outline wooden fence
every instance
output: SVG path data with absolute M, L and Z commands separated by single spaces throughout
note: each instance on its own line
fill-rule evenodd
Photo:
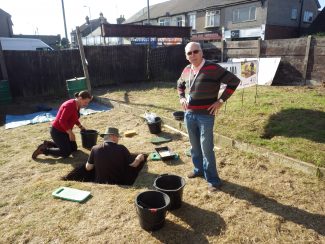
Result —
M 281 61 L 275 78 L 273 84 L 283 85 L 304 84 L 308 80 L 313 80 L 319 83 L 325 83 L 325 71 L 324 67 L 325 61 L 325 37 L 310 37 L 291 39 L 268 40 L 264 41 L 259 40 L 253 41 L 244 41 L 222 42 L 204 44 L 205 57 L 211 59 L 216 59 L 220 61 L 225 61 L 229 58 L 270 57 L 281 57 Z
M 83 71 L 80 57 L 79 50 L 75 50 L 53 51 L 5 51 L 4 55 L 6 63 L 12 96 L 15 97 L 28 97 L 38 95 L 46 96 L 47 95 L 64 95 L 67 93 L 65 80 L 83 76 Z M 96 87 L 113 83 L 126 82 L 138 82 L 146 79 L 146 71 L 145 67 L 146 55 L 146 48 L 142 46 L 116 46 L 114 47 L 86 47 L 85 50 L 88 66 L 89 73 L 91 78 L 92 86 Z
M 137 82 L 149 80 L 162 81 L 175 81 L 179 75 L 186 62 L 184 58 L 184 45 L 152 49 L 148 57 L 148 50 L 146 46 L 101 46 L 85 47 L 85 53 L 88 64 L 88 69 L 92 87 L 97 87 L 114 83 L 133 82 Z M 4 51 L 4 55 L 12 97 L 52 96 L 55 95 L 63 96 L 67 94 L 66 84 L 66 80 L 76 77 L 84 76 L 80 57 L 79 50 L 52 51 Z M 149 68 L 147 65 L 147 60 L 149 56 Z M 0 79 L 4 79 L 3 78 L 0 71 Z
M 155 81 L 172 81 L 176 82 L 180 75 L 183 69 L 188 63 L 185 57 L 185 45 L 177 45 L 179 46 L 174 46 L 159 48 L 152 49 L 150 53 L 150 57 L 149 62 L 150 70 L 149 79 Z
M 85 52 L 88 63 L 88 68 L 92 87 L 96 87 L 114 83 L 147 81 L 151 80 L 158 81 L 176 81 L 187 62 L 184 55 L 184 45 L 153 48 L 148 55 L 147 46 L 107 46 L 85 47 Z M 325 83 L 325 37 L 304 37 L 306 38 L 259 41 L 241 41 L 212 43 L 204 44 L 204 56 L 208 59 L 225 61 L 229 58 L 262 57 L 281 57 L 281 62 L 274 80 L 274 84 L 286 85 L 291 84 L 304 84 L 305 80 L 314 80 L 320 83 Z M 23 97 L 63 95 L 67 94 L 65 81 L 74 77 L 81 77 L 83 73 L 79 50 L 52 51 L 3 51 L 8 74 L 12 97 Z M 0 79 L 3 79 L 1 72 Z

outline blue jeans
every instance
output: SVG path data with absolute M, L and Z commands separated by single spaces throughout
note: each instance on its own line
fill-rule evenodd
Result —
M 221 184 L 221 181 L 218 175 L 216 165 L 216 161 L 214 152 L 213 131 L 215 116 L 211 115 L 196 114 L 192 112 L 185 112 L 185 116 L 184 121 L 186 125 L 191 145 L 191 153 L 192 159 L 194 166 L 194 174 L 204 176 L 208 183 L 213 186 L 217 186 Z

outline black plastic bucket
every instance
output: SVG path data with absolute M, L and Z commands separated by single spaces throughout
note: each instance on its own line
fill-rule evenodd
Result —
M 81 133 L 82 146 L 87 149 L 91 149 L 95 144 L 96 146 L 98 136 L 98 132 L 95 130 L 81 130 L 80 135 Z
M 155 179 L 153 186 L 158 190 L 167 194 L 170 198 L 170 206 L 169 210 L 177 209 L 181 207 L 182 201 L 183 189 L 185 185 L 185 181 L 182 177 L 175 175 L 164 174 L 159 176 Z
M 160 117 L 156 117 L 154 122 L 148 123 L 150 122 L 147 122 L 149 129 L 150 133 L 153 134 L 157 134 L 161 132 L 161 119 Z
M 165 221 L 166 213 L 170 204 L 170 199 L 168 195 L 164 193 L 159 191 L 155 191 L 151 190 L 152 191 L 147 191 L 140 193 L 136 196 L 135 202 L 137 214 L 139 219 L 140 225 L 144 230 L 151 231 L 157 230 L 163 227 Z
M 180 121 L 184 121 L 184 111 L 177 111 L 173 112 L 174 119 Z

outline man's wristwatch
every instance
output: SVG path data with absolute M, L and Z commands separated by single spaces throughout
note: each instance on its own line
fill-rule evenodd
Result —
M 224 100 L 223 99 L 219 99 L 218 102 L 223 103 L 224 103 Z

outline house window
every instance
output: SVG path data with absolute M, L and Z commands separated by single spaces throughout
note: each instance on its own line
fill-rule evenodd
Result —
M 313 20 L 313 12 L 309 11 L 305 11 L 304 13 L 304 17 L 303 21 L 309 23 L 311 23 Z
M 182 16 L 178 16 L 177 18 L 176 16 L 176 24 L 178 27 L 182 27 L 183 25 L 183 20 Z
M 170 26 L 170 18 L 163 18 L 159 19 L 159 25 L 162 26 Z
M 207 11 L 206 14 L 206 20 L 205 27 L 215 27 L 220 25 L 220 11 L 218 10 L 214 10 L 216 11 Z
M 196 15 L 195 13 L 191 13 L 188 15 L 189 21 L 189 26 L 193 27 L 192 28 L 192 30 L 195 30 L 196 28 Z
M 75 39 L 75 35 L 71 35 L 71 43 L 75 43 L 76 42 Z
M 256 7 L 254 6 L 250 7 L 240 8 L 233 10 L 233 22 L 240 22 L 251 21 L 256 20 Z
M 291 18 L 292 20 L 296 20 L 297 18 L 297 13 L 298 13 L 296 8 L 293 8 L 291 12 Z

